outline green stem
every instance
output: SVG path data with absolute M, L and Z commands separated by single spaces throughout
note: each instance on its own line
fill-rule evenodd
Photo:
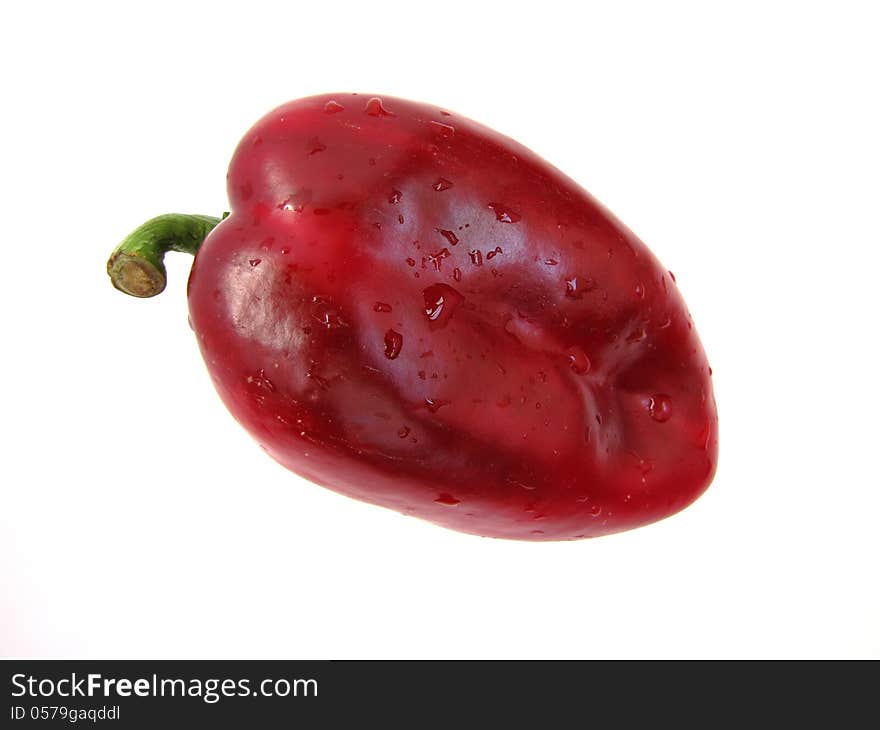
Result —
M 166 272 L 163 262 L 165 252 L 174 251 L 194 254 L 207 236 L 222 219 L 203 215 L 165 214 L 151 219 L 130 233 L 112 253 L 107 264 L 107 271 L 115 288 L 127 294 L 143 298 L 155 296 L 163 291 L 166 285 Z

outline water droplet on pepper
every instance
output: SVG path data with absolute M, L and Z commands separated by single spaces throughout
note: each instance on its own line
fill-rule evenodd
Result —
M 591 367 L 591 363 L 585 352 L 580 347 L 572 346 L 567 351 L 567 355 L 571 369 L 576 373 L 581 374 L 588 373 Z
M 662 394 L 657 394 L 647 400 L 647 408 L 650 415 L 654 420 L 660 423 L 668 421 L 672 414 L 672 403 L 670 397 Z
M 449 401 L 433 398 L 425 398 L 425 407 L 432 413 L 436 413 L 440 408 L 444 406 L 449 405 Z
M 565 294 L 567 298 L 578 300 L 582 298 L 584 294 L 595 289 L 596 285 L 594 281 L 588 277 L 578 276 L 572 276 L 565 281 Z
M 384 353 L 386 357 L 391 360 L 396 359 L 402 350 L 403 340 L 403 335 L 390 328 L 386 333 L 384 337 Z
M 443 229 L 435 229 L 453 246 L 458 244 L 459 240 L 455 233 L 449 230 Z
M 321 152 L 326 151 L 327 146 L 320 141 L 317 137 L 312 137 L 307 144 L 307 152 L 308 156 L 311 156 Z
M 423 290 L 425 313 L 431 323 L 432 329 L 443 327 L 448 323 L 454 311 L 463 300 L 463 296 L 449 285 L 439 283 L 428 287 Z
M 365 112 L 369 115 L 375 117 L 392 117 L 397 116 L 393 113 L 384 108 L 382 100 L 378 97 L 374 97 L 369 99 L 365 107 Z
M 453 136 L 455 132 L 454 126 L 432 120 L 429 124 L 433 132 L 438 136 L 442 138 L 449 138 Z
M 521 216 L 504 205 L 496 203 L 489 203 L 488 207 L 493 210 L 498 221 L 504 223 L 515 223 L 521 220 Z

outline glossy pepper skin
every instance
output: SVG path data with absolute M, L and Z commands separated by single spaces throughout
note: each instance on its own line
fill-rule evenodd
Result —
M 528 540 L 562 540 L 594 537 L 644 525 L 679 511 L 701 494 L 713 478 L 717 451 L 717 419 L 708 363 L 674 278 L 639 240 L 581 187 L 525 147 L 473 121 L 434 106 L 383 96 L 335 93 L 290 102 L 263 117 L 242 139 L 228 169 L 231 215 L 209 233 L 197 252 L 188 287 L 191 321 L 214 384 L 229 410 L 275 460 L 307 479 L 352 497 L 477 535 Z

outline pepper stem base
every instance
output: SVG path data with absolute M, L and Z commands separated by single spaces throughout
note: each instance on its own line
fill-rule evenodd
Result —
M 165 289 L 167 280 L 163 265 L 161 271 L 152 263 L 138 256 L 122 252 L 118 252 L 109 259 L 107 269 L 111 282 L 116 289 L 134 297 L 145 298 L 156 296 Z

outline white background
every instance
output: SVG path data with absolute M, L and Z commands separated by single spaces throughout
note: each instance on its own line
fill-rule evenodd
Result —
M 329 2 L 302 3 L 5 3 L 0 10 L 2 243 L 2 485 L 0 489 L 0 654 L 7 656 L 329 658 L 353 657 L 880 657 L 878 385 L 877 269 L 880 262 L 879 25 L 870 3 L 633 3 Z M 122 235 L 154 214 L 175 211 L 217 214 L 225 209 L 225 168 L 236 143 L 255 120 L 285 100 L 325 91 L 383 93 L 428 101 L 475 118 L 527 144 L 587 187 L 632 228 L 677 276 L 713 365 L 721 426 L 719 474 L 703 499 L 670 520 L 625 534 L 577 543 L 531 544 L 472 538 L 338 496 L 294 477 L 268 459 L 225 411 L 206 374 L 185 314 L 186 256 L 170 256 L 168 291 L 152 301 L 131 300 L 110 288 L 104 259 Z

